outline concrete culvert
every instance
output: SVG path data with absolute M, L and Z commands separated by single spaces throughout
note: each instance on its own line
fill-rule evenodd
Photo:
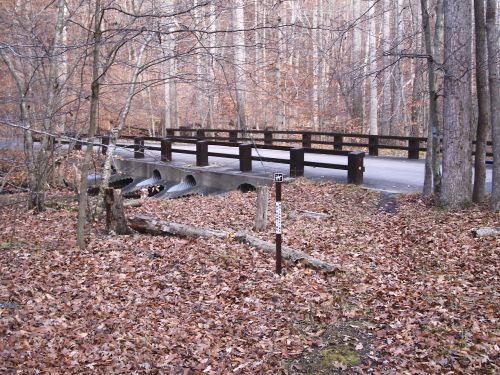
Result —
M 256 191 L 256 187 L 253 185 L 248 183 L 244 183 L 238 186 L 238 190 L 244 193 L 252 192 Z

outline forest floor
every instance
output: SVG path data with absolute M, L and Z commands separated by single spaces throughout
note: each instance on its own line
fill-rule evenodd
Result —
M 114 236 L 106 234 L 102 220 L 90 223 L 86 234 L 89 243 L 85 251 L 78 250 L 75 239 L 77 203 L 72 192 L 60 188 L 49 191 L 48 209 L 40 214 L 26 210 L 20 194 L 0 195 L 0 373 L 153 373 L 178 374 L 259 373 L 320 374 L 343 373 L 499 373 L 499 292 L 500 246 L 498 238 L 473 238 L 472 229 L 484 226 L 500 226 L 499 218 L 480 205 L 460 212 L 447 212 L 423 201 L 418 195 L 387 196 L 361 188 L 332 183 L 299 180 L 283 186 L 283 243 L 337 266 L 342 270 L 333 275 L 285 262 L 283 277 L 274 274 L 274 257 L 232 239 L 197 239 L 141 235 Z M 269 210 L 270 228 L 265 232 L 253 233 L 256 194 L 235 192 L 214 196 L 193 196 L 172 200 L 146 199 L 141 207 L 126 209 L 127 215 L 145 214 L 162 220 L 234 231 L 245 230 L 267 241 L 273 241 L 273 194 L 271 190 Z M 305 210 L 323 215 L 303 215 Z

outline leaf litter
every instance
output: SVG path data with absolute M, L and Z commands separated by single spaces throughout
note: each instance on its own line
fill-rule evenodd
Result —
M 399 196 L 394 210 L 379 209 L 379 194 L 351 186 L 300 180 L 283 186 L 284 226 L 283 243 L 341 267 L 342 273 L 332 276 L 285 262 L 285 276 L 274 275 L 274 259 L 232 239 L 192 239 L 135 235 L 115 237 L 104 234 L 102 223 L 92 223 L 88 229 L 89 246 L 82 252 L 75 246 L 76 202 L 71 201 L 36 215 L 11 205 L 0 208 L 0 243 L 5 244 L 0 250 L 0 372 L 217 374 L 233 373 L 496 373 L 499 369 L 498 289 L 499 243 L 497 238 L 473 238 L 471 230 L 480 226 L 498 226 L 498 217 L 479 205 L 460 212 L 447 212 L 431 206 L 415 195 Z M 149 199 L 139 208 L 127 208 L 127 214 L 147 214 L 160 219 L 212 228 L 252 231 L 257 194 L 234 192 L 217 196 L 195 196 L 163 201 Z M 252 234 L 273 242 L 273 198 L 271 192 L 268 231 Z M 324 214 L 319 219 L 291 214 L 304 211 Z M 66 193 L 57 191 L 51 199 Z

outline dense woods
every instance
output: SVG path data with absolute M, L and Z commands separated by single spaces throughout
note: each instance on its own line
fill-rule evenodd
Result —
M 341 131 L 388 135 L 428 136 L 429 140 L 424 195 L 437 193 L 444 205 L 461 206 L 484 199 L 484 158 L 487 140 L 496 140 L 494 148 L 498 160 L 498 32 L 497 1 L 467 1 L 460 9 L 452 2 L 420 0 L 282 1 L 123 0 L 69 1 L 3 1 L 0 10 L 2 37 L 0 48 L 3 90 L 0 99 L 3 135 L 18 133 L 22 129 L 45 132 L 41 153 L 33 153 L 31 131 L 25 131 L 27 165 L 32 189 L 31 205 L 43 208 L 44 177 L 50 165 L 48 154 L 48 134 L 106 133 L 164 135 L 165 129 L 181 126 L 218 128 Z M 478 139 L 473 198 L 470 168 L 472 161 L 466 139 Z M 498 163 L 495 163 L 492 208 L 499 208 Z M 441 148 L 443 148 L 443 188 L 441 192 Z
M 1 6 L 2 30 L 1 52 L 4 88 L 1 99 L 3 133 L 25 128 L 55 134 L 88 134 L 110 132 L 164 136 L 166 128 L 182 126 L 216 128 L 260 129 L 264 128 L 356 132 L 387 135 L 429 136 L 425 194 L 440 193 L 442 204 L 452 206 L 468 205 L 472 198 L 470 147 L 462 149 L 466 139 L 478 139 L 477 148 L 474 201 L 484 200 L 484 143 L 498 133 L 498 37 L 497 0 L 465 2 L 463 8 L 443 1 L 331 1 L 325 0 L 303 1 L 181 1 L 126 0 L 120 1 L 4 1 Z M 42 153 L 35 155 L 31 146 L 32 133 L 25 131 L 27 163 L 33 192 L 32 205 L 43 207 L 44 176 L 49 165 L 47 153 L 48 138 L 44 137 Z M 492 207 L 498 209 L 498 167 L 495 163 Z M 443 192 L 441 188 L 441 136 L 443 140 Z

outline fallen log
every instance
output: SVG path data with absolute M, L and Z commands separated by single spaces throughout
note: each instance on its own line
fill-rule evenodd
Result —
M 129 218 L 129 226 L 133 229 L 141 233 L 145 233 L 155 235 L 169 235 L 183 237 L 189 237 L 216 238 L 223 239 L 232 237 L 239 242 L 248 244 L 270 254 L 274 254 L 275 250 L 275 245 L 260 239 L 245 232 L 236 232 L 228 230 L 218 230 L 196 227 L 191 225 L 162 221 L 143 215 L 137 215 Z M 301 263 L 306 267 L 330 273 L 335 273 L 340 271 L 339 267 L 335 266 L 295 249 L 284 246 L 282 249 L 282 257 L 295 263 Z
M 129 218 L 129 224 L 131 228 L 139 232 L 157 235 L 172 235 L 182 237 L 204 237 L 209 238 L 214 237 L 223 239 L 229 236 L 229 233 L 224 231 L 200 228 L 190 225 L 163 221 L 154 219 L 144 215 L 139 215 Z
M 131 199 L 123 202 L 123 206 L 126 207 L 140 207 L 143 203 L 144 199 Z
M 500 227 L 483 227 L 476 229 L 472 230 L 472 233 L 474 237 L 478 237 L 478 238 L 482 237 L 493 236 L 499 236 L 500 234 Z
M 286 246 L 282 246 L 282 257 L 296 263 L 301 263 L 310 268 L 325 271 L 329 273 L 335 273 L 341 270 L 336 266 L 332 265 L 298 250 Z M 245 243 L 260 249 L 270 254 L 274 254 L 276 249 L 274 244 L 267 242 L 243 232 L 236 232 L 235 239 L 240 242 Z

